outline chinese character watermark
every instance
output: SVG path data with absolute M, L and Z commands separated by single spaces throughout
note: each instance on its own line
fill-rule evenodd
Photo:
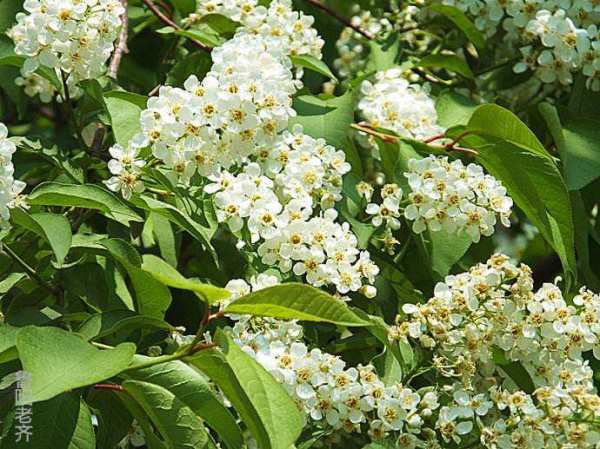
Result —
M 18 371 L 16 377 L 17 381 L 15 393 L 15 399 L 16 409 L 14 418 L 15 422 L 14 430 L 15 432 L 15 442 L 29 442 L 33 434 L 31 395 L 31 373 L 24 371 Z

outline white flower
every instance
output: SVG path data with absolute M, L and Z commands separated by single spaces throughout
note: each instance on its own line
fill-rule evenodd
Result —
M 23 182 L 14 179 L 14 167 L 12 161 L 12 157 L 16 150 L 15 144 L 8 139 L 8 131 L 5 125 L 0 122 L 0 230 L 9 227 L 10 209 L 17 207 L 26 207 L 23 199 L 20 195 L 26 186 Z
M 396 230 L 400 228 L 400 222 L 397 217 L 400 217 L 399 204 L 399 199 L 392 197 L 386 197 L 381 205 L 371 203 L 366 206 L 366 211 L 369 215 L 373 215 L 372 222 L 375 226 L 381 226 L 383 223 L 392 230 Z

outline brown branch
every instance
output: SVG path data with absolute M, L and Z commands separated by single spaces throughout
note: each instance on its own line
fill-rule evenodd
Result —
M 201 343 L 194 346 L 193 346 L 190 352 L 191 354 L 195 354 L 197 352 L 205 350 L 214 348 L 218 346 L 216 343 Z
M 106 132 L 105 127 L 101 124 L 97 124 L 93 137 L 90 147 L 90 153 L 94 156 L 98 157 L 100 159 L 106 159 L 106 155 L 102 153 L 102 145 Z
M 369 126 L 365 124 L 352 124 L 351 127 L 360 131 L 379 138 L 387 143 L 396 143 L 399 141 L 399 137 L 387 134 L 382 133 L 375 130 Z
M 352 124 L 351 127 L 360 131 L 379 138 L 387 143 L 396 143 L 402 138 L 392 135 L 383 133 L 375 130 L 366 123 L 359 124 Z M 430 145 L 430 141 L 438 140 L 439 136 L 435 136 L 430 139 L 425 140 L 423 143 L 440 150 L 444 150 L 450 152 L 460 152 L 472 156 L 478 155 L 477 151 L 472 149 L 456 146 L 456 140 L 446 145 Z M 465 132 L 459 136 L 458 140 L 465 136 Z
M 109 66 L 108 72 L 108 76 L 116 80 L 121 61 L 124 54 L 128 53 L 128 48 L 127 44 L 128 36 L 128 0 L 120 0 L 124 9 L 124 12 L 121 17 L 122 26 L 118 41 Z
M 152 0 L 142 0 L 144 4 L 148 7 L 159 20 L 165 24 L 179 31 L 183 31 L 181 27 L 168 17 L 154 4 Z M 202 43 L 195 39 L 189 38 L 190 41 L 197 47 L 201 49 L 206 52 L 211 53 L 211 48 Z
M 346 26 L 352 29 L 365 37 L 370 40 L 375 39 L 372 35 L 358 26 L 354 25 L 349 19 L 341 15 L 324 4 L 317 0 L 306 0 L 307 2 L 320 9 L 340 22 Z
M 120 385 L 116 384 L 97 384 L 93 386 L 95 387 L 93 388 L 101 390 L 110 390 L 119 392 L 123 392 L 124 388 Z

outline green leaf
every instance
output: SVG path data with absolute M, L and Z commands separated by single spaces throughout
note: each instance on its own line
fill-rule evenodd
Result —
M 400 51 L 400 42 L 397 34 L 391 34 L 385 41 L 372 40 L 368 42 L 369 48 L 369 55 L 365 69 L 367 73 L 371 73 L 390 69 L 398 65 L 398 58 Z
M 472 100 L 460 94 L 451 91 L 447 91 L 438 96 L 436 103 L 436 107 L 439 125 L 448 128 L 459 125 L 464 125 L 466 126 L 473 113 L 477 108 L 478 105 Z
M 172 297 L 168 288 L 142 269 L 142 259 L 132 245 L 121 239 L 107 239 L 100 242 L 101 246 L 107 249 L 112 256 L 125 268 L 133 286 L 135 293 L 138 309 L 141 314 L 150 317 L 162 320 L 172 301 Z
M 165 261 L 175 268 L 177 265 L 177 241 L 170 222 L 162 215 L 155 213 L 150 213 L 148 218 L 152 224 L 152 233 L 155 238 L 160 250 L 160 252 Z
M 322 98 L 316 96 L 304 95 L 294 98 L 293 106 L 298 115 L 290 120 L 289 125 L 289 129 L 293 129 L 294 125 L 299 124 L 303 126 L 305 133 L 315 138 L 324 138 L 327 143 L 339 149 L 343 149 L 346 141 L 348 132 L 354 119 L 354 97 L 352 91 L 348 91 L 340 97 Z
M 160 386 L 146 382 L 134 380 L 127 380 L 122 385 L 125 390 L 138 404 L 142 408 L 149 418 L 168 449 L 200 449 L 207 448 L 209 443 L 208 434 L 201 421 L 185 404 L 166 389 Z
M 217 266 L 219 266 L 219 260 L 213 246 L 210 242 L 216 230 L 213 226 L 203 226 L 185 212 L 170 204 L 160 201 L 148 196 L 143 195 L 133 201 L 137 206 L 160 215 L 189 232 L 192 236 L 201 242 L 206 250 L 210 252 Z
M 287 283 L 259 290 L 242 297 L 232 303 L 225 309 L 225 313 L 238 314 L 246 314 L 286 319 L 294 319 L 317 322 L 326 322 L 346 326 L 364 326 L 369 325 L 348 308 L 344 302 L 328 294 L 321 290 L 305 284 L 293 283 Z
M 484 35 L 479 31 L 473 23 L 466 15 L 466 14 L 459 9 L 453 6 L 445 5 L 440 3 L 436 3 L 426 7 L 431 11 L 437 12 L 450 20 L 464 33 L 467 38 L 477 49 L 480 53 L 484 50 L 486 44 Z
M 0 296 L 6 293 L 20 282 L 22 279 L 28 277 L 23 273 L 18 273 L 10 273 L 4 280 L 0 281 Z
M 32 419 L 31 438 L 27 442 L 24 436 L 18 443 L 16 438 L 18 421 L 14 420 L 9 431 L 10 437 L 2 440 L 2 449 L 16 449 L 20 448 L 35 449 L 96 449 L 96 443 L 91 413 L 88 407 L 76 393 L 65 393 L 49 400 L 33 404 L 31 412 Z
M 44 401 L 69 390 L 103 381 L 119 373 L 129 365 L 135 352 L 135 346 L 131 343 L 124 343 L 111 350 L 99 350 L 78 336 L 58 328 L 29 326 L 21 329 L 17 334 L 16 343 L 23 369 L 31 374 L 31 402 Z
M 293 64 L 297 67 L 303 67 L 321 74 L 337 82 L 337 79 L 331 70 L 324 61 L 320 60 L 313 56 L 309 55 L 299 55 L 295 56 L 293 54 L 290 58 Z
M 173 0 L 173 3 L 177 10 L 180 11 L 183 16 L 186 16 L 196 11 L 196 2 L 193 0 Z
M 37 186 L 28 196 L 28 203 L 32 205 L 53 206 L 76 207 L 98 210 L 110 218 L 127 225 L 130 221 L 141 222 L 142 218 L 127 206 L 124 202 L 108 191 L 96 185 L 90 184 L 78 185 L 53 182 L 46 182 Z
M 62 265 L 69 251 L 72 241 L 72 234 L 70 224 L 66 217 L 62 215 L 46 213 L 34 213 L 30 214 L 18 208 L 12 210 L 11 216 L 13 223 L 22 227 L 36 234 L 44 239 L 50 246 L 55 254 L 58 265 Z
M 22 11 L 23 0 L 0 0 L 0 33 L 4 34 L 8 29 L 12 27 L 16 22 L 15 15 L 20 11 Z
M 179 289 L 194 291 L 199 297 L 209 303 L 213 303 L 221 301 L 231 296 L 229 291 L 209 284 L 205 284 L 195 280 L 186 278 L 170 265 L 160 258 L 153 255 L 143 255 L 142 269 L 151 275 L 157 280 L 167 286 Z
M 426 257 L 430 264 L 431 269 L 442 278 L 449 274 L 451 269 L 466 253 L 472 244 L 471 238 L 465 234 L 456 234 L 443 231 L 434 232 L 428 231 L 422 234 L 424 247 L 426 253 Z
M 574 231 L 569 193 L 562 177 L 553 160 L 532 132 L 512 113 L 496 105 L 483 105 L 476 110 L 468 124 L 467 130 L 477 133 L 477 136 L 468 136 L 464 139 L 468 146 L 478 151 L 477 160 L 485 167 L 487 171 L 501 181 L 514 201 L 525 213 L 560 257 L 566 274 L 574 279 L 576 273 Z
M 561 156 L 562 166 L 565 181 L 570 191 L 580 190 L 600 176 L 600 121 L 580 117 L 575 119 L 566 114 L 562 122 L 555 107 L 547 103 L 539 105 L 539 110 L 546 122 Z
M 11 326 L 7 324 L 0 325 L 0 364 L 10 360 L 16 359 L 18 356 L 15 345 L 16 345 L 16 338 L 19 328 Z
M 217 397 L 207 379 L 195 369 L 180 361 L 175 361 L 144 368 L 128 371 L 126 376 L 133 379 L 140 380 L 161 386 L 171 392 L 197 415 L 205 420 L 207 424 L 217 432 L 230 449 L 239 449 L 243 444 L 242 433 L 233 416 Z M 145 361 L 148 357 L 136 356 L 135 361 Z
M 438 54 L 432 54 L 426 56 L 419 61 L 416 65 L 422 67 L 440 68 L 457 73 L 468 79 L 473 79 L 474 75 L 466 61 L 462 58 L 456 55 Z
M 171 26 L 167 26 L 157 30 L 157 33 L 164 34 L 173 34 L 186 37 L 190 39 L 198 41 L 210 47 L 216 47 L 222 44 L 222 40 L 218 37 L 220 36 L 198 29 L 176 29 Z
M 152 329 L 159 329 L 172 330 L 173 328 L 167 322 L 148 316 L 141 315 L 129 310 L 116 310 L 94 314 L 87 318 L 81 325 L 76 332 L 89 340 L 94 340 L 103 338 L 126 330 L 143 329 L 149 328 Z
M 104 390 L 93 390 L 86 396 L 86 400 L 97 419 L 97 435 L 96 439 L 97 449 L 115 449 L 120 441 L 127 436 L 131 428 L 133 418 L 115 392 Z
M 144 109 L 147 101 L 146 97 L 127 92 L 113 91 L 105 94 L 104 97 L 111 121 L 112 127 L 116 142 L 125 148 L 127 147 L 129 141 L 137 134 L 141 131 L 140 116 L 142 109 Z
M 197 367 L 205 373 L 218 385 L 240 416 L 261 449 L 288 449 L 296 441 L 304 426 L 303 417 L 294 402 L 282 386 L 259 364 L 241 349 L 220 330 L 217 335 L 217 341 L 221 347 L 221 351 L 214 350 L 204 351 L 190 359 L 190 363 Z

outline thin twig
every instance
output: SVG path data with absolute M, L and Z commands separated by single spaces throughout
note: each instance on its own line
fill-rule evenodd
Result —
M 123 54 L 128 54 L 128 48 L 127 44 L 128 36 L 128 0 L 121 0 L 124 11 L 121 17 L 122 26 L 118 41 L 109 66 L 108 72 L 108 76 L 116 80 Z
M 317 0 L 305 0 L 309 3 L 325 12 L 327 14 L 333 17 L 341 23 L 359 33 L 368 39 L 373 40 L 374 38 L 371 34 L 364 30 L 360 27 L 355 25 L 347 18 L 343 16 Z
M 102 153 L 102 145 L 104 137 L 106 133 L 105 127 L 101 124 L 97 124 L 92 141 L 90 147 L 90 151 L 92 155 L 97 157 L 101 159 L 105 159 Z
M 352 124 L 351 127 L 360 131 L 374 136 L 379 138 L 387 143 L 397 143 L 400 139 L 396 136 L 386 134 L 376 131 L 370 127 L 366 125 L 362 124 Z
M 445 134 L 440 134 L 436 135 L 424 140 L 423 142 L 427 144 L 431 143 L 438 140 L 442 139 L 446 137 Z
M 360 131 L 379 138 L 387 143 L 396 143 L 402 138 L 377 131 L 372 128 L 367 124 L 362 123 L 360 124 L 352 124 L 351 127 Z M 450 152 L 460 152 L 471 156 L 478 155 L 477 151 L 472 149 L 456 146 L 457 141 L 464 137 L 467 133 L 463 133 L 456 139 L 448 145 L 432 145 L 425 141 L 423 142 L 434 148 Z M 436 141 L 438 136 L 434 136 Z M 470 135 L 473 132 L 469 132 Z
M 164 14 L 160 10 L 153 2 L 152 0 L 142 0 L 144 4 L 148 7 L 159 20 L 168 26 L 172 27 L 179 31 L 182 31 L 182 28 Z M 190 41 L 197 47 L 201 49 L 206 52 L 210 53 L 212 49 L 204 44 L 195 39 L 190 38 Z
M 124 389 L 121 385 L 115 384 L 98 384 L 94 385 L 95 390 L 96 389 L 103 390 L 109 390 L 113 391 L 122 392 L 124 391 Z
M 53 287 L 38 275 L 36 271 L 30 266 L 17 254 L 9 247 L 5 243 L 0 246 L 1 251 L 7 255 L 23 269 L 27 273 L 28 277 L 45 289 L 50 293 L 55 296 L 59 299 L 61 299 L 61 293 L 59 289 Z

